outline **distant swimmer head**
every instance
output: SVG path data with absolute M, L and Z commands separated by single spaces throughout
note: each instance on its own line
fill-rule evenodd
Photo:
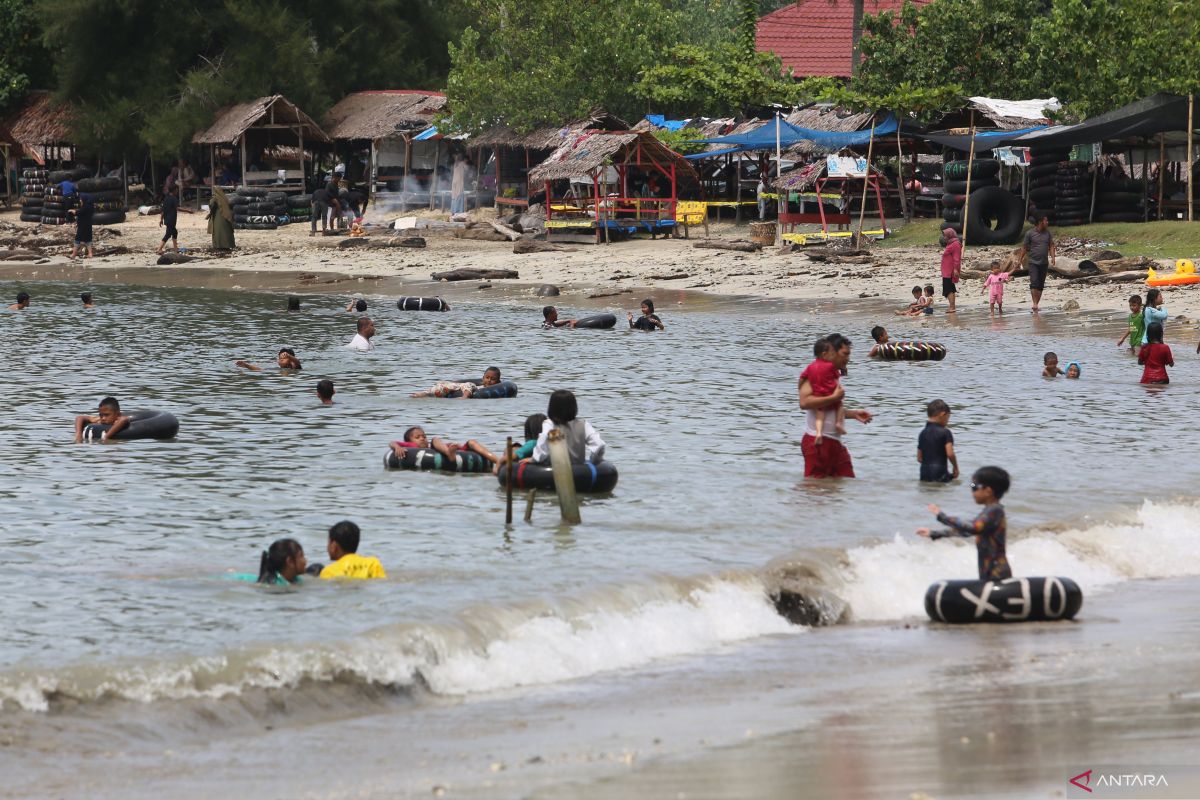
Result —
M 527 441 L 537 439 L 541 432 L 545 422 L 548 419 L 546 415 L 538 413 L 528 416 L 525 422 L 524 429 L 525 438 Z
M 642 300 L 641 306 L 641 310 L 644 315 L 649 315 L 655 313 L 655 308 L 653 300 L 649 298 Z
M 30 300 L 30 296 L 28 292 L 22 291 L 17 294 L 16 299 L 17 304 L 23 306 L 28 304 Z
M 308 566 L 303 549 L 295 539 L 285 538 L 274 541 L 263 553 L 260 560 L 259 583 L 272 584 L 279 583 L 281 579 L 292 584 L 307 570 Z
M 279 350 L 277 356 L 277 362 L 278 366 L 284 369 L 295 369 L 297 370 L 302 368 L 301 364 L 293 348 L 285 347 Z
M 101 424 L 112 425 L 117 419 L 121 413 L 119 402 L 114 396 L 106 396 L 99 402 L 98 409 L 98 414 Z
M 1078 379 L 1081 375 L 1081 366 L 1079 362 L 1075 361 L 1070 361 L 1067 366 L 1065 373 L 1066 378 L 1071 379 Z
M 888 342 L 888 334 L 885 328 L 882 326 L 876 325 L 871 330 L 871 335 L 874 341 L 880 344 Z M 914 290 L 915 294 L 920 294 L 920 287 L 915 287 Z
M 368 307 L 367 302 L 363 299 L 359 299 L 355 302 L 354 307 L 355 311 L 361 313 L 366 311 Z
M 403 436 L 402 441 L 413 444 L 423 448 L 428 446 L 428 439 L 426 434 L 422 428 L 418 426 L 414 426 L 405 430 Z
M 93 300 L 93 295 L 89 292 L 85 292 L 80 295 L 81 302 L 85 305 L 91 305 Z
M 1153 343 L 1162 344 L 1163 340 L 1163 325 L 1159 322 L 1153 322 L 1146 326 L 1146 342 Z
M 316 394 L 323 404 L 331 404 L 335 393 L 334 382 L 328 379 L 325 379 L 318 382 L 316 389 Z
M 482 382 L 482 386 L 491 386 L 500 383 L 501 379 L 501 372 L 499 368 L 494 366 L 490 366 L 485 371 L 483 375 Z
M 576 398 L 573 393 L 567 390 L 555 390 L 550 396 L 547 413 L 548 418 L 557 425 L 563 425 L 576 419 L 578 415 L 578 406 Z
M 551 305 L 543 306 L 542 312 L 545 321 L 550 322 L 554 321 L 557 317 L 557 312 L 555 307 Z

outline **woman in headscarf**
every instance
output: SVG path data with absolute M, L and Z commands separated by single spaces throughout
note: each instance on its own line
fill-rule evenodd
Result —
M 941 261 L 942 292 L 948 303 L 947 313 L 956 313 L 956 284 L 960 281 L 961 267 L 962 244 L 953 228 L 947 226 L 942 232 L 945 245 Z
M 212 237 L 212 247 L 216 250 L 227 250 L 235 248 L 233 221 L 233 212 L 229 202 L 223 190 L 217 186 L 212 186 L 213 194 L 208 215 L 208 231 Z

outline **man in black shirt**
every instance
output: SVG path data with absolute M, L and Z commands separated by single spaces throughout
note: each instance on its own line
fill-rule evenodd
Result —
M 177 240 L 178 236 L 177 225 L 179 208 L 178 191 L 178 185 L 173 184 L 166 191 L 162 203 L 159 227 L 165 227 L 165 232 L 156 253 L 162 256 L 168 239 L 172 244 L 172 249 L 178 253 L 178 245 Z
M 953 442 L 953 435 L 947 426 L 951 412 L 949 406 L 942 400 L 938 399 L 930 402 L 927 406 L 927 424 L 920 434 L 918 440 L 917 459 L 920 465 L 920 481 L 947 482 L 958 477 L 959 473 Z

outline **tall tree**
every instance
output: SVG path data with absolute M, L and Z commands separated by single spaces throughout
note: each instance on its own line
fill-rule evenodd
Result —
M 44 87 L 49 64 L 46 52 L 40 40 L 40 31 L 37 14 L 32 0 L 0 0 L 0 41 L 3 45 L 0 49 L 0 111 L 5 110 L 19 100 L 28 89 Z

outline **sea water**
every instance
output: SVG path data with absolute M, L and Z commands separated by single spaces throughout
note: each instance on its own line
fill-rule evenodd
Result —
M 1196 371 L 1182 347 L 1169 389 L 1147 393 L 1133 358 L 1067 315 L 901 319 L 825 306 L 728 300 L 658 293 L 666 332 L 540 330 L 540 300 L 457 298 L 450 313 L 399 312 L 385 296 L 367 297 L 378 331 L 370 354 L 344 349 L 355 329 L 343 298 L 307 295 L 300 313 L 285 313 L 281 294 L 89 284 L 99 308 L 78 308 L 79 283 L 25 283 L 35 302 L 25 313 L 0 313 L 0 357 L 7 368 L 9 408 L 0 421 L 0 551 L 5 587 L 0 596 L 0 732 L 14 745 L 86 754 L 98 748 L 198 747 L 218 733 L 256 743 L 302 741 L 301 730 L 387 715 L 399 730 L 419 714 L 444 716 L 446 743 L 479 725 L 478 710 L 501 696 L 541 705 L 588 681 L 584 699 L 568 693 L 560 711 L 586 732 L 602 714 L 593 707 L 690 659 L 705 659 L 706 682 L 729 681 L 741 653 L 781 638 L 798 648 L 826 646 L 776 614 L 769 599 L 771 564 L 806 564 L 848 607 L 847 621 L 868 627 L 921 620 L 924 589 L 935 579 L 973 576 L 976 556 L 969 542 L 921 540 L 911 530 L 933 522 L 925 504 L 973 515 L 966 478 L 976 467 L 993 463 L 1011 471 L 1009 558 L 1016 573 L 1070 575 L 1085 591 L 1084 619 L 1104 593 L 1143 579 L 1191 579 L 1200 572 L 1193 423 Z M 559 387 L 573 390 L 622 475 L 614 494 L 584 500 L 581 526 L 563 526 L 550 499 L 535 501 L 532 522 L 504 526 L 504 493 L 493 476 L 390 472 L 382 466 L 388 443 L 413 424 L 453 441 L 479 440 L 498 453 Z M 848 406 L 872 411 L 870 425 L 848 422 L 856 481 L 804 481 L 795 383 L 817 337 L 835 330 L 856 342 L 845 386 Z M 230 581 L 231 572 L 256 572 L 261 550 L 277 537 L 297 537 L 311 561 L 325 562 L 326 529 L 342 518 L 355 520 L 364 531 L 360 552 L 381 558 L 390 580 L 347 584 L 309 581 L 285 590 Z M 175 441 L 73 445 L 70 423 L 109 393 L 131 408 L 170 410 L 182 423 Z M 944 487 L 917 484 L 916 439 L 933 398 L 947 400 L 963 479 Z M 408 398 L 437 380 L 476 377 L 493 364 L 520 387 L 518 398 L 486 401 Z M 950 353 L 941 363 L 870 362 L 867 330 L 879 321 L 900 338 L 940 340 Z M 1041 379 L 1042 353 L 1084 363 L 1082 381 Z M 305 369 L 285 374 L 274 367 L 274 354 L 295 347 Z M 323 377 L 336 384 L 335 406 L 320 407 L 313 391 Z M 45 770 L 25 759 L 14 769 L 32 785 L 44 786 Z M 671 672 L 670 687 L 686 695 L 694 674 Z M 235 368 L 238 358 L 261 364 L 261 373 Z

